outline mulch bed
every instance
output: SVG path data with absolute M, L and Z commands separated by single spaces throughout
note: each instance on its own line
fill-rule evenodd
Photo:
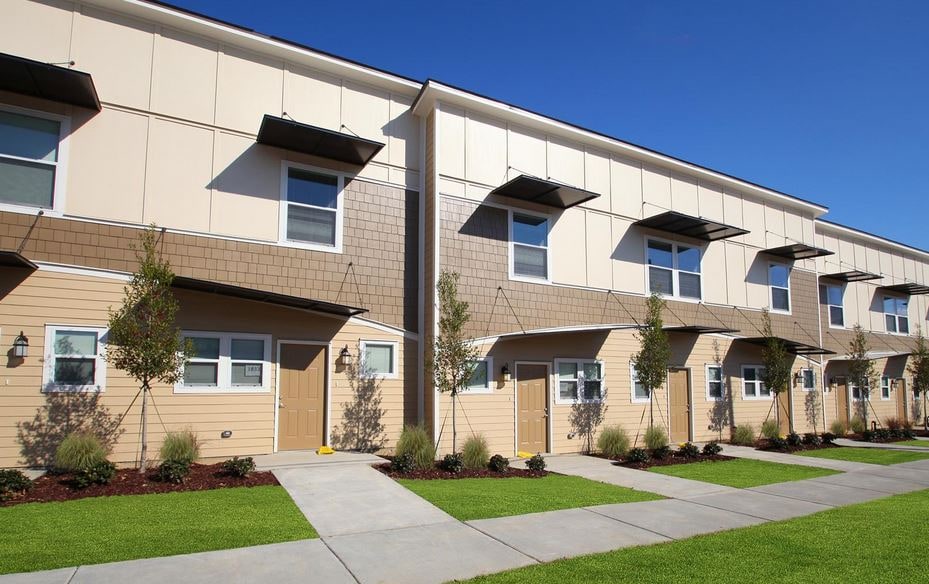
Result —
M 666 466 L 704 462 L 734 460 L 734 458 L 722 454 L 712 455 L 701 455 L 691 458 L 680 456 L 675 453 L 673 453 L 662 459 L 658 459 L 652 458 L 648 463 L 642 463 L 628 462 L 623 459 L 611 458 L 594 452 L 591 456 L 612 460 L 614 465 L 639 470 L 646 470 L 651 467 Z
M 392 472 L 390 463 L 381 463 L 373 467 L 392 478 L 427 480 L 449 480 L 471 478 L 492 478 L 496 479 L 517 478 L 540 478 L 549 475 L 548 471 L 537 472 L 526 469 L 510 467 L 503 473 L 492 471 L 488 469 L 464 469 L 459 473 L 451 473 L 437 467 L 427 470 L 415 470 L 409 473 Z
M 181 485 L 156 481 L 154 469 L 142 476 L 137 469 L 119 469 L 108 485 L 92 485 L 84 489 L 75 489 L 71 483 L 71 474 L 47 474 L 35 480 L 31 489 L 25 493 L 0 504 L 0 506 L 9 506 L 24 503 L 39 502 L 65 501 L 93 497 L 124 495 L 132 495 L 205 490 L 234 487 L 248 487 L 279 484 L 273 474 L 267 471 L 253 472 L 243 478 L 233 477 L 222 473 L 221 463 L 211 465 L 191 464 L 190 473 Z
M 758 450 L 783 453 L 790 453 L 802 451 L 808 451 L 835 448 L 839 448 L 840 446 L 833 443 L 825 443 L 816 446 L 803 444 L 796 446 L 788 446 L 783 449 L 771 447 L 769 442 L 767 439 L 761 438 L 756 441 L 755 448 Z

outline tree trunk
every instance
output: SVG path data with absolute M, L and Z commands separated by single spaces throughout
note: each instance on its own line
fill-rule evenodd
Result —
M 653 417 L 654 401 L 654 391 L 650 389 L 649 392 L 650 403 L 649 412 L 650 421 L 649 425 L 650 429 L 654 423 Z
M 453 444 L 453 453 L 457 453 L 457 439 L 456 416 L 456 406 L 457 392 L 452 392 L 451 398 L 452 400 L 452 422 Z
M 148 392 L 149 390 L 147 382 L 142 388 L 141 422 L 141 437 L 140 460 L 140 474 L 144 474 L 147 468 L 147 451 L 148 447 L 147 438 L 147 410 Z

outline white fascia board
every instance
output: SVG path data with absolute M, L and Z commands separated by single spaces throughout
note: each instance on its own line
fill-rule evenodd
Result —
M 815 219 L 827 213 L 829 208 L 781 193 L 681 160 L 532 112 L 442 84 L 433 80 L 428 80 L 414 102 L 411 109 L 415 115 L 423 116 L 433 109 L 436 102 L 446 103 L 472 111 L 512 121 L 530 129 L 576 141 L 604 149 L 611 153 L 650 163 L 726 186 L 812 214 Z
M 921 258 L 929 260 L 929 251 L 924 250 L 890 240 L 846 226 L 831 222 L 817 219 L 815 222 L 816 233 L 831 232 L 840 236 L 850 236 L 857 239 L 862 240 L 899 251 L 920 256 Z
M 418 82 L 371 68 L 254 32 L 194 15 L 168 6 L 153 4 L 140 0 L 86 0 L 82 3 L 206 37 L 219 42 L 250 50 L 265 55 L 274 57 L 334 75 L 410 96 L 415 96 L 423 85 Z

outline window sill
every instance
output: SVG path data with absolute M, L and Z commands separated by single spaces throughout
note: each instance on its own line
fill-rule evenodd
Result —
M 769 401 L 773 400 L 773 395 L 765 396 L 749 396 L 743 394 L 742 399 L 748 401 Z
M 782 310 L 771 308 L 769 310 L 770 313 L 775 314 L 789 316 L 793 315 L 791 310 Z
M 18 205 L 14 203 L 0 202 L 0 211 L 36 216 L 40 210 L 42 211 L 44 216 L 59 218 L 63 216 L 63 212 L 59 209 L 38 207 L 23 205 Z
M 191 387 L 175 386 L 174 391 L 175 394 L 254 394 L 271 393 L 270 388 L 260 387 Z
M 464 389 L 459 391 L 458 396 L 466 395 L 484 395 L 493 394 L 493 387 L 488 387 L 486 388 L 470 388 Z
M 538 284 L 551 285 L 553 281 L 549 278 L 541 278 L 529 276 L 524 276 L 516 274 L 510 274 L 509 280 L 514 281 Z
M 557 405 L 563 405 L 572 406 L 580 404 L 586 404 L 607 403 L 602 399 L 593 399 L 585 400 L 583 399 L 567 400 L 556 398 L 554 403 Z
M 678 302 L 682 302 L 696 304 L 701 304 L 704 302 L 703 298 L 697 298 L 677 296 L 669 294 L 663 294 L 659 292 L 657 293 L 663 300 L 670 300 Z M 647 294 L 652 294 L 652 291 Z
M 341 242 L 334 246 L 306 242 L 294 241 L 284 239 L 278 241 L 277 246 L 314 251 L 318 251 L 326 253 L 342 254 L 343 252 Z
M 82 385 L 78 386 L 74 385 L 60 385 L 48 383 L 43 385 L 42 389 L 42 393 L 103 393 L 106 389 L 99 385 Z
M 630 403 L 639 404 L 646 404 L 650 403 L 651 400 L 648 398 L 632 398 Z

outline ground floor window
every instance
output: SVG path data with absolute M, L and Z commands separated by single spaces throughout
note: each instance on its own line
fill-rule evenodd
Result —
M 891 379 L 887 376 L 881 376 L 881 399 L 885 400 L 890 399 L 891 385 Z
M 754 399 L 767 398 L 771 395 L 770 390 L 766 387 L 762 378 L 764 371 L 763 367 L 754 365 L 742 366 L 743 397 L 747 399 Z
M 485 358 L 476 360 L 473 364 L 474 368 L 472 372 L 467 387 L 461 392 L 466 393 L 492 393 L 492 381 L 493 361 L 491 356 Z
M 718 400 L 723 398 L 723 382 L 722 367 L 718 365 L 707 365 L 707 397 L 711 400 Z
M 650 394 L 649 391 L 639 379 L 637 372 L 634 366 L 630 364 L 630 374 L 632 394 L 632 402 L 648 402 L 650 398 Z
M 368 374 L 386 378 L 395 378 L 397 375 L 397 345 L 395 342 L 383 341 L 361 341 L 360 345 L 363 365 Z
M 851 395 L 853 400 L 860 401 L 862 398 L 862 393 L 860 389 L 856 384 L 849 382 L 849 386 Z M 866 378 L 864 386 L 866 391 L 870 391 L 870 382 Z
M 106 368 L 103 358 L 103 338 L 105 329 L 97 327 L 71 326 L 46 326 L 45 359 L 43 374 L 43 390 L 48 391 L 76 391 L 99 390 L 104 389 Z
M 603 363 L 596 360 L 577 360 L 555 359 L 558 382 L 558 392 L 556 402 L 561 403 L 572 403 L 579 400 L 588 401 L 600 401 L 603 396 Z
M 271 335 L 243 333 L 184 331 L 181 337 L 192 344 L 194 354 L 185 366 L 182 379 L 175 387 L 175 391 L 180 393 L 207 392 L 237 392 L 270 391 L 271 345 Z
M 816 388 L 815 381 L 815 374 L 813 369 L 802 369 L 800 373 L 801 375 L 802 387 L 804 391 L 812 391 Z

